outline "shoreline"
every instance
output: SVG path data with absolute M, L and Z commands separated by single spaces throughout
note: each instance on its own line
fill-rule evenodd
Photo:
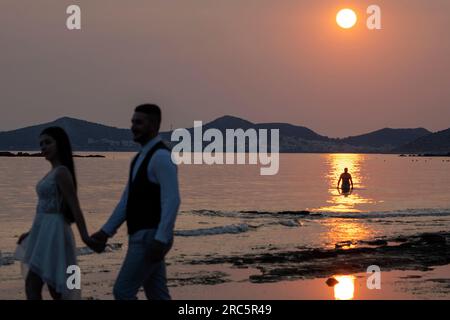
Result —
M 0 157 L 15 158 L 19 158 L 40 157 L 38 158 L 45 157 L 39 152 L 34 153 L 24 152 L 20 152 L 15 153 L 7 151 L 7 152 L 0 151 Z M 73 157 L 76 158 L 107 158 L 103 155 L 78 155 L 74 154 Z
M 311 152 L 307 152 L 285 151 L 286 150 L 277 152 L 280 154 L 350 154 L 373 155 L 395 155 L 401 157 L 441 157 L 445 158 L 450 157 L 450 152 L 444 153 L 413 153 L 391 152 L 382 152 L 376 151 L 372 152 L 366 151 L 367 152 L 359 151 L 344 151 Z M 0 150 L 0 157 L 36 157 L 40 156 L 38 149 L 29 149 L 25 150 L 11 149 L 6 149 L 4 150 Z M 137 149 L 117 150 L 109 150 L 87 149 L 74 149 L 73 152 L 90 152 L 113 153 L 132 153 L 139 152 L 138 147 Z M 105 156 L 99 155 L 93 155 L 93 157 L 103 157 Z M 74 157 L 88 157 L 86 156 L 74 155 Z M 245 154 L 251 153 L 246 151 Z M 227 153 L 226 151 L 221 153 Z M 238 152 L 232 152 L 235 154 Z

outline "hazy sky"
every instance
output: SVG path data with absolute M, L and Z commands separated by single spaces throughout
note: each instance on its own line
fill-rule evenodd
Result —
M 1 43 L 0 70 L 1 106 L 0 131 L 53 120 L 62 116 L 71 116 L 119 127 L 128 127 L 133 107 L 142 102 L 155 102 L 163 107 L 163 129 L 192 126 L 194 120 L 208 121 L 226 114 L 242 117 L 255 122 L 286 122 L 306 126 L 321 134 L 335 137 L 358 134 L 385 127 L 425 127 L 431 130 L 442 130 L 450 126 L 450 0 L 307 0 L 83 0 L 0 0 L 0 37 Z M 360 20 L 354 29 L 344 31 L 336 26 L 335 15 L 340 7 L 351 7 L 357 10 Z M 382 10 L 382 31 L 370 31 L 365 27 L 366 9 L 369 4 L 378 4 Z M 82 10 L 82 31 L 66 30 L 66 7 L 71 4 L 79 4 Z

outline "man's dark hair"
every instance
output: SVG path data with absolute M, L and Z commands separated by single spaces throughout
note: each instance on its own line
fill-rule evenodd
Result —
M 144 104 L 140 105 L 135 108 L 135 112 L 138 112 L 143 113 L 151 117 L 153 119 L 152 120 L 156 121 L 158 130 L 159 130 L 161 122 L 161 110 L 159 106 L 155 104 Z

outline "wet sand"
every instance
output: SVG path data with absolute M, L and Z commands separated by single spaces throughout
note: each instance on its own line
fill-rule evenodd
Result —
M 168 282 L 173 299 L 277 299 L 300 300 L 331 299 L 450 299 L 450 234 L 441 232 L 402 237 L 379 239 L 369 242 L 337 243 L 334 249 L 299 249 L 295 251 L 276 251 L 268 249 L 262 253 L 239 255 L 229 257 L 219 256 L 188 259 L 172 252 L 168 257 Z M 109 251 L 100 255 L 92 254 L 84 248 L 80 250 L 79 263 L 82 270 L 82 285 L 83 299 L 112 299 L 112 288 L 125 252 L 125 247 L 115 243 Z M 20 264 L 4 256 L 0 277 L 0 299 L 24 299 L 23 279 L 20 273 Z M 370 290 L 366 284 L 369 275 L 366 271 L 367 267 L 374 264 L 379 265 L 381 269 L 381 289 Z M 339 283 L 332 287 L 326 283 L 329 278 L 339 279 Z M 143 292 L 139 292 L 139 298 L 144 299 Z M 49 298 L 47 291 L 43 297 Z
M 248 276 L 256 270 L 237 269 L 224 264 L 213 269 L 191 267 L 186 272 L 181 269 L 177 272 L 169 271 L 169 288 L 173 299 L 182 300 L 190 299 L 195 300 L 291 300 L 332 300 L 341 298 L 335 288 L 326 285 L 327 278 L 319 278 L 304 280 L 282 281 L 271 283 L 253 283 L 248 280 Z M 353 285 L 344 287 L 344 292 L 353 292 L 351 299 L 360 300 L 439 299 L 446 300 L 450 299 L 450 265 L 433 267 L 426 271 L 400 270 L 381 272 L 381 290 L 369 290 L 366 285 L 368 274 L 362 273 L 347 275 L 354 278 Z M 104 269 L 99 271 L 93 271 L 83 274 L 83 299 L 92 300 L 112 300 L 112 288 L 117 271 Z M 25 297 L 19 264 L 8 267 L 1 277 L 0 300 L 21 300 Z M 50 299 L 48 292 L 44 289 L 44 299 Z M 143 292 L 139 292 L 139 299 L 145 299 Z M 10 274 L 9 280 L 3 279 Z

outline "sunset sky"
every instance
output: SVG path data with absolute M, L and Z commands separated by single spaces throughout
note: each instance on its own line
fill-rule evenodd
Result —
M 142 102 L 155 102 L 163 107 L 163 129 L 192 126 L 194 120 L 208 121 L 226 114 L 242 117 L 255 122 L 287 122 L 308 127 L 321 134 L 336 137 L 359 134 L 385 127 L 424 127 L 434 131 L 450 128 L 450 0 L 356 0 L 352 1 L 324 0 L 107 0 L 103 1 L 31 0 L 1 0 L 0 5 L 1 57 L 0 62 L 1 106 L 0 131 L 50 121 L 62 116 L 70 116 L 120 127 L 128 127 L 133 107 Z M 354 8 L 359 18 L 356 27 L 346 30 L 338 27 L 335 20 L 336 13 L 343 7 Z M 382 30 L 372 32 L 365 27 L 366 9 L 369 4 L 378 4 L 382 10 Z M 82 31 L 66 30 L 66 7 L 71 4 L 79 4 L 82 10 Z

